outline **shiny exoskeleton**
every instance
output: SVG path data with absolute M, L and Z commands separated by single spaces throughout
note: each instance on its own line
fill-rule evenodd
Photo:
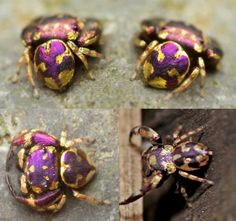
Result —
M 143 173 L 143 187 L 138 192 L 133 194 L 129 197 L 121 202 L 120 203 L 121 205 L 128 204 L 144 196 L 148 192 L 155 188 L 159 187 L 169 175 L 173 174 L 177 174 L 187 179 L 200 182 L 205 182 L 213 186 L 213 182 L 204 178 L 201 178 L 191 174 L 189 172 L 198 170 L 208 164 L 212 151 L 209 150 L 207 146 L 199 142 L 193 142 L 191 136 L 202 131 L 204 127 L 200 127 L 195 130 L 186 133 L 180 136 L 180 132 L 183 126 L 179 126 L 172 136 L 174 140 L 172 145 L 164 145 L 161 138 L 159 134 L 150 128 L 145 126 L 137 126 L 132 129 L 130 133 L 130 142 L 133 147 L 138 148 L 136 144 L 132 142 L 133 135 L 139 135 L 147 139 L 153 143 L 151 147 L 143 151 L 142 155 Z M 179 189 L 189 206 L 192 204 L 188 201 L 188 197 L 185 189 L 180 183 Z
M 21 172 L 20 183 L 20 189 L 22 194 L 18 195 L 13 188 L 9 175 L 6 175 L 6 182 L 14 198 L 18 201 L 39 211 L 49 211 L 56 212 L 60 210 L 66 201 L 66 196 L 63 189 L 63 185 L 69 188 L 73 191 L 73 196 L 80 200 L 86 201 L 93 204 L 109 204 L 109 201 L 105 200 L 99 200 L 92 196 L 82 194 L 77 190 L 89 182 L 96 172 L 96 167 L 83 150 L 75 145 L 85 144 L 89 144 L 95 140 L 88 137 L 79 138 L 71 140 L 67 140 L 67 135 L 66 131 L 62 131 L 60 140 L 45 132 L 35 129 L 22 131 L 13 138 L 6 162 L 6 170 L 9 171 L 11 164 L 11 160 L 14 155 L 15 150 L 17 150 L 18 161 L 17 165 Z
M 76 57 L 82 62 L 88 71 L 88 64 L 86 56 L 101 58 L 101 54 L 94 50 L 91 50 L 90 46 L 98 45 L 101 37 L 101 23 L 96 19 L 91 18 L 85 19 L 80 19 L 70 15 L 60 14 L 53 16 L 37 18 L 24 28 L 21 35 L 22 40 L 25 47 L 26 48 L 18 62 L 18 72 L 12 82 L 16 82 L 19 76 L 22 62 L 25 61 L 29 81 L 33 88 L 35 97 L 38 97 L 38 93 L 33 78 L 30 62 L 33 62 L 35 72 L 45 85 L 51 89 L 62 91 L 71 81 L 74 75 L 76 62 Z M 90 79 L 94 79 L 92 75 L 89 74 Z
M 152 87 L 164 89 L 174 89 L 172 93 L 167 97 L 170 97 L 188 88 L 194 79 L 200 74 L 201 80 L 201 88 L 203 88 L 206 74 L 206 69 L 216 69 L 223 55 L 223 53 L 218 43 L 213 38 L 207 37 L 199 29 L 192 25 L 190 25 L 180 21 L 170 21 L 159 18 L 155 18 L 151 19 L 145 20 L 141 23 L 142 29 L 135 39 L 134 42 L 136 46 L 144 49 L 144 50 L 139 59 L 136 68 L 136 72 L 131 79 L 135 79 L 138 72 L 143 65 L 143 73 L 145 82 Z

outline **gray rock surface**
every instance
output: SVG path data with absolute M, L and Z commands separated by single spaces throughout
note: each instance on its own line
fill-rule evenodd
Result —
M 1 0 L 0 17 L 0 27 L 1 31 L 0 40 L 0 107 L 13 107 L 18 106 L 41 107 L 77 108 L 96 107 L 101 108 L 128 107 L 133 106 L 145 108 L 173 107 L 177 108 L 190 107 L 196 108 L 211 107 L 236 107 L 235 87 L 236 83 L 235 71 L 236 67 L 235 37 L 236 33 L 235 25 L 236 19 L 236 5 L 235 0 L 211 0 L 207 1 L 201 0 L 197 1 L 181 0 L 148 0 L 144 1 L 138 0 L 102 0 L 98 1 L 94 0 L 44 0 L 40 1 L 34 0 L 10 0 Z M 18 84 L 14 85 L 9 82 L 9 77 L 15 73 L 17 61 L 24 49 L 20 40 L 20 34 L 23 27 L 36 16 L 54 14 L 59 12 L 68 13 L 81 17 L 96 17 L 102 21 L 104 28 L 104 44 L 103 49 L 106 59 L 95 62 L 90 62 L 91 69 L 96 77 L 96 81 L 88 80 L 84 72 L 79 69 L 76 79 L 69 89 L 63 94 L 56 93 L 42 86 L 38 79 L 36 84 L 40 87 L 41 98 L 37 100 L 32 98 L 31 87 L 28 83 L 24 69 Z M 179 96 L 167 102 L 163 99 L 167 94 L 167 90 L 159 90 L 144 86 L 141 78 L 131 83 L 129 79 L 133 71 L 137 58 L 137 54 L 133 47 L 132 38 L 139 29 L 141 20 L 154 16 L 160 16 L 170 19 L 179 19 L 193 24 L 201 29 L 208 35 L 216 37 L 221 42 L 225 55 L 219 72 L 207 75 L 204 99 L 199 96 L 199 79 L 195 81 L 187 91 Z
M 0 168 L 2 172 L 0 174 L 0 221 L 55 220 L 67 220 L 72 221 L 76 220 L 85 221 L 97 220 L 98 221 L 117 221 L 118 219 L 118 155 L 118 137 L 113 135 L 118 133 L 117 128 L 117 112 L 112 110 L 63 110 L 65 111 L 39 109 L 35 110 L 17 110 L 12 111 L 0 110 L 0 134 L 1 138 L 0 159 Z M 63 208 L 59 213 L 52 216 L 38 213 L 24 205 L 16 202 L 9 192 L 4 178 L 5 172 L 5 165 L 6 155 L 10 145 L 6 139 L 13 136 L 18 132 L 24 129 L 37 128 L 47 131 L 57 137 L 60 137 L 60 133 L 66 124 L 68 127 L 68 138 L 73 138 L 85 136 L 96 138 L 96 142 L 89 146 L 80 146 L 91 158 L 97 167 L 98 173 L 90 183 L 80 190 L 86 194 L 96 196 L 97 198 L 108 199 L 112 202 L 112 205 L 105 205 L 96 206 L 77 200 L 71 196 L 70 191 L 67 191 L 67 201 Z M 15 179 L 19 173 L 13 166 L 10 174 L 15 188 L 18 189 L 18 181 Z

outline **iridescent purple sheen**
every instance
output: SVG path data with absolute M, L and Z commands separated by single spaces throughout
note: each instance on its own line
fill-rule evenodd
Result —
M 167 163 L 172 163 L 172 157 L 170 152 L 168 152 L 164 155 L 161 154 L 161 153 L 163 150 L 163 148 L 157 148 L 159 149 L 149 150 L 151 151 L 147 154 L 154 155 L 156 158 L 156 162 L 155 166 L 154 164 L 151 165 L 153 169 L 157 170 L 161 170 L 161 171 L 165 170 L 164 164 Z
M 161 77 L 166 80 L 173 80 L 173 78 L 177 78 L 177 76 L 171 76 L 167 73 L 173 69 L 175 69 L 178 71 L 179 75 L 183 75 L 187 70 L 188 68 L 189 62 L 188 58 L 184 55 L 179 56 L 181 57 L 175 58 L 175 55 L 179 49 L 175 43 L 167 42 L 168 43 L 164 43 L 161 47 L 161 50 L 165 57 L 164 57 L 163 61 L 159 61 L 158 58 L 159 52 L 156 50 L 153 51 L 148 59 L 149 63 L 151 63 L 154 69 L 153 73 L 150 75 L 149 79 L 152 79 L 156 77 Z
M 58 145 L 58 141 L 53 137 L 45 133 L 38 131 L 36 132 L 32 135 L 32 141 L 36 144 L 41 146 L 45 145 L 46 146 L 51 145 L 56 146 Z
M 176 21 L 172 21 L 165 25 L 166 26 L 162 27 L 162 31 L 163 31 L 168 34 L 164 39 L 168 41 L 174 41 L 180 44 L 184 47 L 186 47 L 190 49 L 194 49 L 194 45 L 196 44 L 200 47 L 203 48 L 204 46 L 203 36 L 201 31 L 195 27 L 191 25 L 186 24 L 182 22 Z
M 181 155 L 182 156 L 173 161 L 177 166 L 181 166 L 185 164 L 184 162 L 186 158 L 190 159 L 192 160 L 188 163 L 189 167 L 198 169 L 200 167 L 199 163 L 201 163 L 195 159 L 197 159 L 196 157 L 203 159 L 210 155 L 209 154 L 207 150 L 207 147 L 202 144 L 193 142 L 186 142 L 188 143 L 184 143 L 178 146 L 177 146 L 173 152 L 173 156 L 177 155 Z M 185 150 L 186 148 L 190 148 L 189 151 L 187 151 Z M 193 147 L 198 147 L 198 149 L 196 149 Z M 183 151 L 184 148 L 185 151 Z
M 26 43 L 26 44 L 31 46 L 33 45 L 37 45 L 43 42 L 45 42 L 52 39 L 59 39 L 67 41 L 68 39 L 68 33 L 73 34 L 74 34 L 75 38 L 79 35 L 81 30 L 77 21 L 77 18 L 69 15 L 62 15 L 64 16 L 59 16 L 41 17 L 37 18 L 27 26 L 26 26 L 22 32 L 22 38 Z M 40 36 L 39 38 L 36 36 Z
M 40 67 L 38 73 L 43 77 L 51 77 L 56 81 L 60 81 L 59 79 L 59 75 L 62 71 L 74 69 L 75 65 L 75 63 L 72 57 L 70 56 L 64 56 L 62 61 L 59 65 L 56 61 L 56 57 L 59 55 L 62 55 L 66 50 L 65 46 L 62 41 L 58 40 L 54 40 L 50 41 L 50 46 L 48 51 L 47 52 L 46 45 L 47 44 L 43 44 L 38 47 L 35 53 L 35 62 L 37 66 L 41 64 L 42 63 L 44 63 L 46 67 L 46 71 L 42 71 Z
M 73 184 L 77 182 L 76 181 L 78 175 L 82 175 L 85 179 L 90 171 L 95 169 L 93 166 L 88 163 L 86 159 L 81 158 L 81 155 L 78 160 L 78 158 L 75 152 L 69 151 L 67 151 L 64 155 L 63 159 L 62 159 L 65 164 L 69 167 L 65 170 L 63 175 L 66 182 L 69 183 Z M 82 160 L 79 160 L 80 159 Z
M 58 170 L 58 158 L 57 153 L 52 153 L 49 149 L 49 147 L 40 147 L 42 148 L 36 150 L 28 156 L 28 165 L 27 169 L 28 171 L 31 166 L 34 166 L 34 172 L 29 172 L 29 181 L 31 185 L 35 186 L 40 187 L 43 191 L 48 189 L 52 183 L 58 181 L 59 177 Z M 47 167 L 47 169 L 43 169 L 43 165 Z M 48 177 L 49 179 L 48 180 L 44 177 Z M 45 159 L 42 158 L 45 157 Z

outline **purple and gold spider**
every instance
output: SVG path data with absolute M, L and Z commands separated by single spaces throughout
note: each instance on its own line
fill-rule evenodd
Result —
M 39 17 L 30 22 L 23 30 L 21 36 L 23 44 L 26 47 L 18 62 L 18 70 L 12 81 L 17 83 L 23 61 L 25 60 L 28 79 L 33 88 L 34 96 L 38 97 L 39 95 L 33 78 L 33 74 L 31 66 L 31 60 L 33 64 L 35 72 L 47 87 L 54 90 L 61 91 L 65 89 L 72 80 L 75 72 L 76 58 L 77 58 L 82 62 L 86 69 L 90 79 L 95 79 L 88 70 L 89 68 L 87 58 L 87 56 L 98 58 L 103 58 L 102 54 L 99 53 L 91 48 L 92 47 L 98 45 L 100 41 L 102 29 L 101 24 L 97 19 L 92 18 L 82 19 L 65 14 L 58 14 L 58 15 L 43 17 Z
M 67 135 L 66 130 L 62 131 L 60 140 L 53 136 L 45 132 L 35 129 L 22 131 L 13 138 L 8 154 L 6 164 L 6 171 L 8 172 L 12 164 L 11 160 L 17 150 L 18 161 L 17 165 L 21 173 L 20 182 L 20 188 L 21 194 L 17 194 L 12 185 L 8 173 L 6 176 L 6 181 L 10 191 L 13 196 L 17 201 L 26 205 L 38 211 L 51 211 L 54 213 L 59 211 L 63 206 L 66 200 L 66 196 L 64 190 L 65 187 L 70 188 L 75 198 L 94 204 L 110 204 L 109 200 L 100 200 L 92 196 L 80 193 L 78 189 L 86 185 L 96 173 L 96 168 L 93 162 L 79 146 L 80 144 L 91 144 L 95 140 L 88 137 L 84 137 L 71 140 L 67 140 Z
M 143 68 L 143 74 L 145 83 L 152 87 L 157 88 L 174 90 L 166 97 L 169 98 L 187 89 L 196 77 L 200 75 L 201 79 L 201 89 L 205 85 L 206 69 L 216 69 L 223 55 L 223 51 L 218 43 L 215 39 L 205 36 L 199 29 L 192 25 L 187 24 L 181 21 L 171 21 L 160 18 L 152 18 L 143 21 L 141 24 L 141 30 L 135 38 L 134 40 L 135 46 L 144 49 L 144 50 L 138 60 L 135 74 L 131 77 L 131 81 L 135 79 L 142 66 Z M 201 92 L 203 94 L 202 89 Z
M 183 126 L 179 126 L 173 134 L 173 143 L 170 145 L 166 145 L 162 143 L 162 139 L 160 135 L 155 131 L 148 127 L 144 126 L 136 126 L 131 130 L 129 140 L 130 138 L 130 143 L 137 151 L 139 148 L 132 140 L 133 135 L 139 135 L 144 138 L 148 139 L 153 145 L 142 152 L 143 180 L 143 187 L 137 192 L 133 194 L 126 199 L 121 201 L 120 205 L 128 204 L 142 197 L 147 193 L 152 190 L 161 186 L 166 179 L 172 174 L 176 174 L 187 179 L 212 185 L 214 184 L 213 181 L 193 175 L 190 171 L 195 171 L 205 166 L 209 163 L 210 156 L 214 153 L 208 149 L 208 147 L 198 141 L 199 142 L 193 142 L 191 136 L 202 131 L 204 127 L 200 127 L 194 130 L 184 133 L 186 134 L 180 135 Z M 188 200 L 188 196 L 185 188 L 180 184 L 178 189 L 185 199 L 189 207 L 191 207 L 191 203 Z

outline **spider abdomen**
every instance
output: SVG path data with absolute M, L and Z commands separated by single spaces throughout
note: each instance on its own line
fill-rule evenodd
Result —
M 209 148 L 201 143 L 199 143 L 188 141 L 178 145 L 174 150 L 172 154 L 172 158 L 177 168 L 187 171 L 190 171 L 197 170 L 201 167 L 206 165 L 207 164 L 209 160 L 209 156 L 213 153 L 207 149 Z

